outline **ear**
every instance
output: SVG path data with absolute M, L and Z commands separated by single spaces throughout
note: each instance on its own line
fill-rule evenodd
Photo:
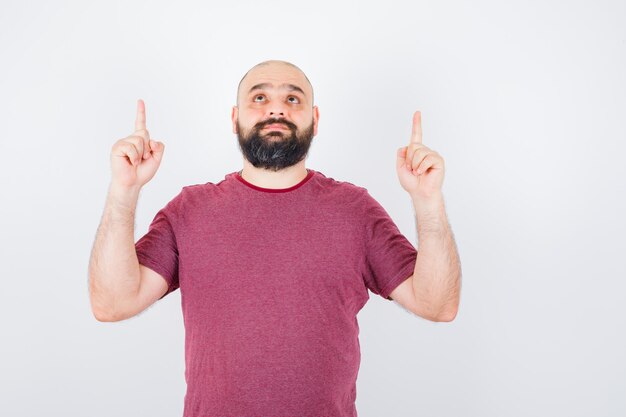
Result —
M 319 115 L 319 111 L 318 106 L 314 106 L 313 109 L 313 115 L 314 131 L 313 135 L 315 136 L 317 135 L 318 127 Z
M 238 107 L 233 105 L 231 115 L 232 125 L 232 129 L 234 134 L 237 134 L 237 127 L 236 125 L 238 117 Z

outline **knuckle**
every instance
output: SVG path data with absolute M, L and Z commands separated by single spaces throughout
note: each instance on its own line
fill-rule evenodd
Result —
M 113 144 L 113 148 L 119 147 L 125 145 L 123 144 L 127 143 L 127 138 L 122 138 L 118 140 Z
M 123 151 L 125 150 L 127 146 L 127 143 L 124 139 L 117 141 L 112 147 L 111 151 L 114 152 L 118 152 Z
M 140 136 L 139 136 L 134 135 L 129 137 L 130 142 L 136 146 L 143 146 L 143 143 L 144 139 Z
M 127 152 L 127 154 L 134 154 L 136 153 L 136 149 L 134 145 L 129 143 L 128 142 L 125 148 Z

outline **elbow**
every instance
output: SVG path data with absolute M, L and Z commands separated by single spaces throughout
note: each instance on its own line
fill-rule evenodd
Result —
M 435 317 L 432 321 L 439 322 L 452 322 L 456 317 L 458 310 L 459 309 L 455 309 L 455 310 L 441 314 Z
M 89 277 L 89 299 L 92 313 L 95 319 L 100 322 L 114 322 L 120 320 L 111 312 L 110 303 L 106 302 L 103 296 L 99 295 L 101 294 L 94 285 L 94 281 L 91 274 Z
M 455 319 L 458 312 L 458 306 L 453 307 L 455 308 L 449 307 L 451 308 L 443 309 L 431 310 L 427 313 L 423 312 L 420 316 L 430 321 L 435 322 L 451 322 Z
M 433 321 L 440 322 L 452 322 L 456 317 L 458 312 L 460 301 L 459 297 L 457 295 L 456 299 L 450 301 L 441 305 L 437 312 Z
M 119 321 L 114 315 L 104 312 L 93 309 L 92 308 L 92 313 L 95 319 L 100 322 L 114 322 Z
M 107 309 L 105 304 L 103 303 L 97 298 L 92 294 L 90 295 L 91 311 L 95 319 L 100 322 L 113 322 L 118 320 L 110 311 L 110 309 Z
M 457 310 L 456 309 L 452 311 L 441 312 L 437 313 L 429 312 L 414 312 L 414 314 L 427 320 L 433 322 L 450 322 L 455 319 L 457 314 Z
M 92 312 L 94 317 L 97 321 L 102 322 L 110 322 L 112 321 L 109 316 L 93 311 Z
M 437 316 L 437 320 L 435 321 L 442 322 L 451 322 L 456 318 L 458 311 L 459 305 L 458 300 L 457 302 L 447 308 L 442 310 Z

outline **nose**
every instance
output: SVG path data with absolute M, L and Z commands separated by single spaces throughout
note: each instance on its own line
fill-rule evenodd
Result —
M 284 103 L 282 103 L 278 100 L 276 100 L 268 104 L 266 117 L 271 118 L 282 118 L 286 117 L 286 109 Z
M 281 123 L 286 120 L 286 118 L 283 111 L 268 111 L 265 118 L 266 122 L 267 123 L 271 123 L 271 121 L 275 121 L 276 122 Z
M 280 120 L 285 119 L 285 113 L 282 111 L 275 110 L 271 110 L 267 112 L 266 119 L 269 120 L 269 119 Z

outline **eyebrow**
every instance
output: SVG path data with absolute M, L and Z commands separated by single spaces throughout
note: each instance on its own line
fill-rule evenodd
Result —
M 280 88 L 285 88 L 290 91 L 296 91 L 306 96 L 306 95 L 302 89 L 295 85 L 286 83 L 281 85 L 280 84 Z M 270 87 L 273 87 L 273 84 L 269 83 L 262 83 L 254 85 L 249 91 L 248 94 L 255 90 L 261 90 L 266 89 Z

